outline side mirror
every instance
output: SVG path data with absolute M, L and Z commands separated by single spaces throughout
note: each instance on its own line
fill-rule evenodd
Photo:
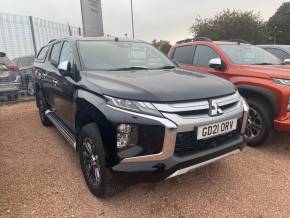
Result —
M 69 61 L 65 61 L 63 62 L 62 62 L 58 65 L 58 69 L 60 73 L 64 76 L 71 76 L 71 63 Z
M 0 57 L 5 57 L 6 55 L 6 53 L 2 52 L 0 52 Z
M 283 63 L 286 65 L 290 65 L 290 59 L 285 59 Z
M 209 62 L 209 67 L 219 70 L 223 70 L 225 67 L 225 66 L 221 59 L 219 58 L 213 58 L 215 59 L 211 59 Z

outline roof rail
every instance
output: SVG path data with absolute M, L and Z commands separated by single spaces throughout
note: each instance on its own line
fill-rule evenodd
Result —
M 251 43 L 245 40 L 241 39 L 231 39 L 227 40 L 221 40 L 223 41 L 232 42 L 243 43 L 247 44 L 251 44 Z
M 178 41 L 175 43 L 179 44 L 191 42 L 198 41 L 203 41 L 212 42 L 212 40 L 208 37 L 196 37 L 194 38 L 190 38 Z

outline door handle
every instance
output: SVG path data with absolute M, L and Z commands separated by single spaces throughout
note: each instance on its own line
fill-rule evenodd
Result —
M 58 82 L 58 80 L 52 80 L 52 81 L 54 84 L 54 86 L 57 86 Z

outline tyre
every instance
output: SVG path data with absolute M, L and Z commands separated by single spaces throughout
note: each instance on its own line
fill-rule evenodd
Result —
M 51 126 L 53 125 L 46 115 L 45 112 L 48 108 L 43 95 L 41 91 L 39 91 L 36 96 L 36 99 L 39 112 L 39 116 L 42 124 L 47 127 L 47 126 Z
M 18 94 L 15 94 L 13 97 L 13 98 L 14 101 L 18 101 L 19 97 L 18 99 Z
M 262 100 L 249 98 L 247 101 L 249 105 L 250 108 L 249 113 L 249 117 L 245 134 L 246 141 L 249 146 L 253 147 L 257 147 L 261 145 L 265 142 L 272 131 L 273 125 L 272 119 L 273 117 L 271 112 L 269 109 L 268 105 L 263 101 Z
M 86 183 L 90 190 L 96 197 L 100 198 L 104 198 L 115 194 L 121 189 L 122 185 L 113 182 L 106 167 L 105 160 L 105 152 L 101 137 L 100 132 L 96 124 L 92 123 L 87 125 L 83 127 L 80 134 L 79 146 L 79 156 L 81 167 Z

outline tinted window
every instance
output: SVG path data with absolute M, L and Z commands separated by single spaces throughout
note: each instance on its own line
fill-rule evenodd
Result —
M 73 51 L 68 42 L 65 42 L 63 45 L 61 53 L 60 60 L 59 62 L 61 63 L 65 61 L 69 61 L 72 65 L 73 64 L 74 56 Z
M 45 60 L 45 59 L 47 55 L 48 49 L 50 47 L 47 46 L 45 47 L 43 47 L 38 54 L 37 57 L 38 60 Z
M 24 57 L 16 59 L 16 61 L 15 61 L 18 66 L 21 67 L 28 67 L 32 66 L 34 61 L 34 57 L 32 56 L 26 56 L 28 57 Z
M 7 58 L 9 57 L 4 56 L 6 57 L 0 57 L 0 64 L 9 65 L 13 65 L 13 63 Z
M 289 55 L 285 52 L 279 49 L 271 48 L 269 48 L 265 49 L 283 61 L 286 59 L 290 58 L 290 55 Z
M 57 65 L 59 61 L 60 52 L 61 48 L 61 44 L 62 46 L 61 42 L 54 44 L 52 48 L 50 59 L 52 64 L 56 64 Z
M 193 64 L 199 66 L 209 67 L 209 63 L 211 59 L 218 58 L 219 58 L 219 55 L 211 48 L 207 46 L 204 46 L 201 45 L 197 46 L 195 53 Z
M 176 47 L 173 57 L 173 60 L 175 60 L 179 63 L 186 64 L 192 64 L 193 57 L 194 53 L 194 50 L 195 46 L 184 46 L 180 47 Z

